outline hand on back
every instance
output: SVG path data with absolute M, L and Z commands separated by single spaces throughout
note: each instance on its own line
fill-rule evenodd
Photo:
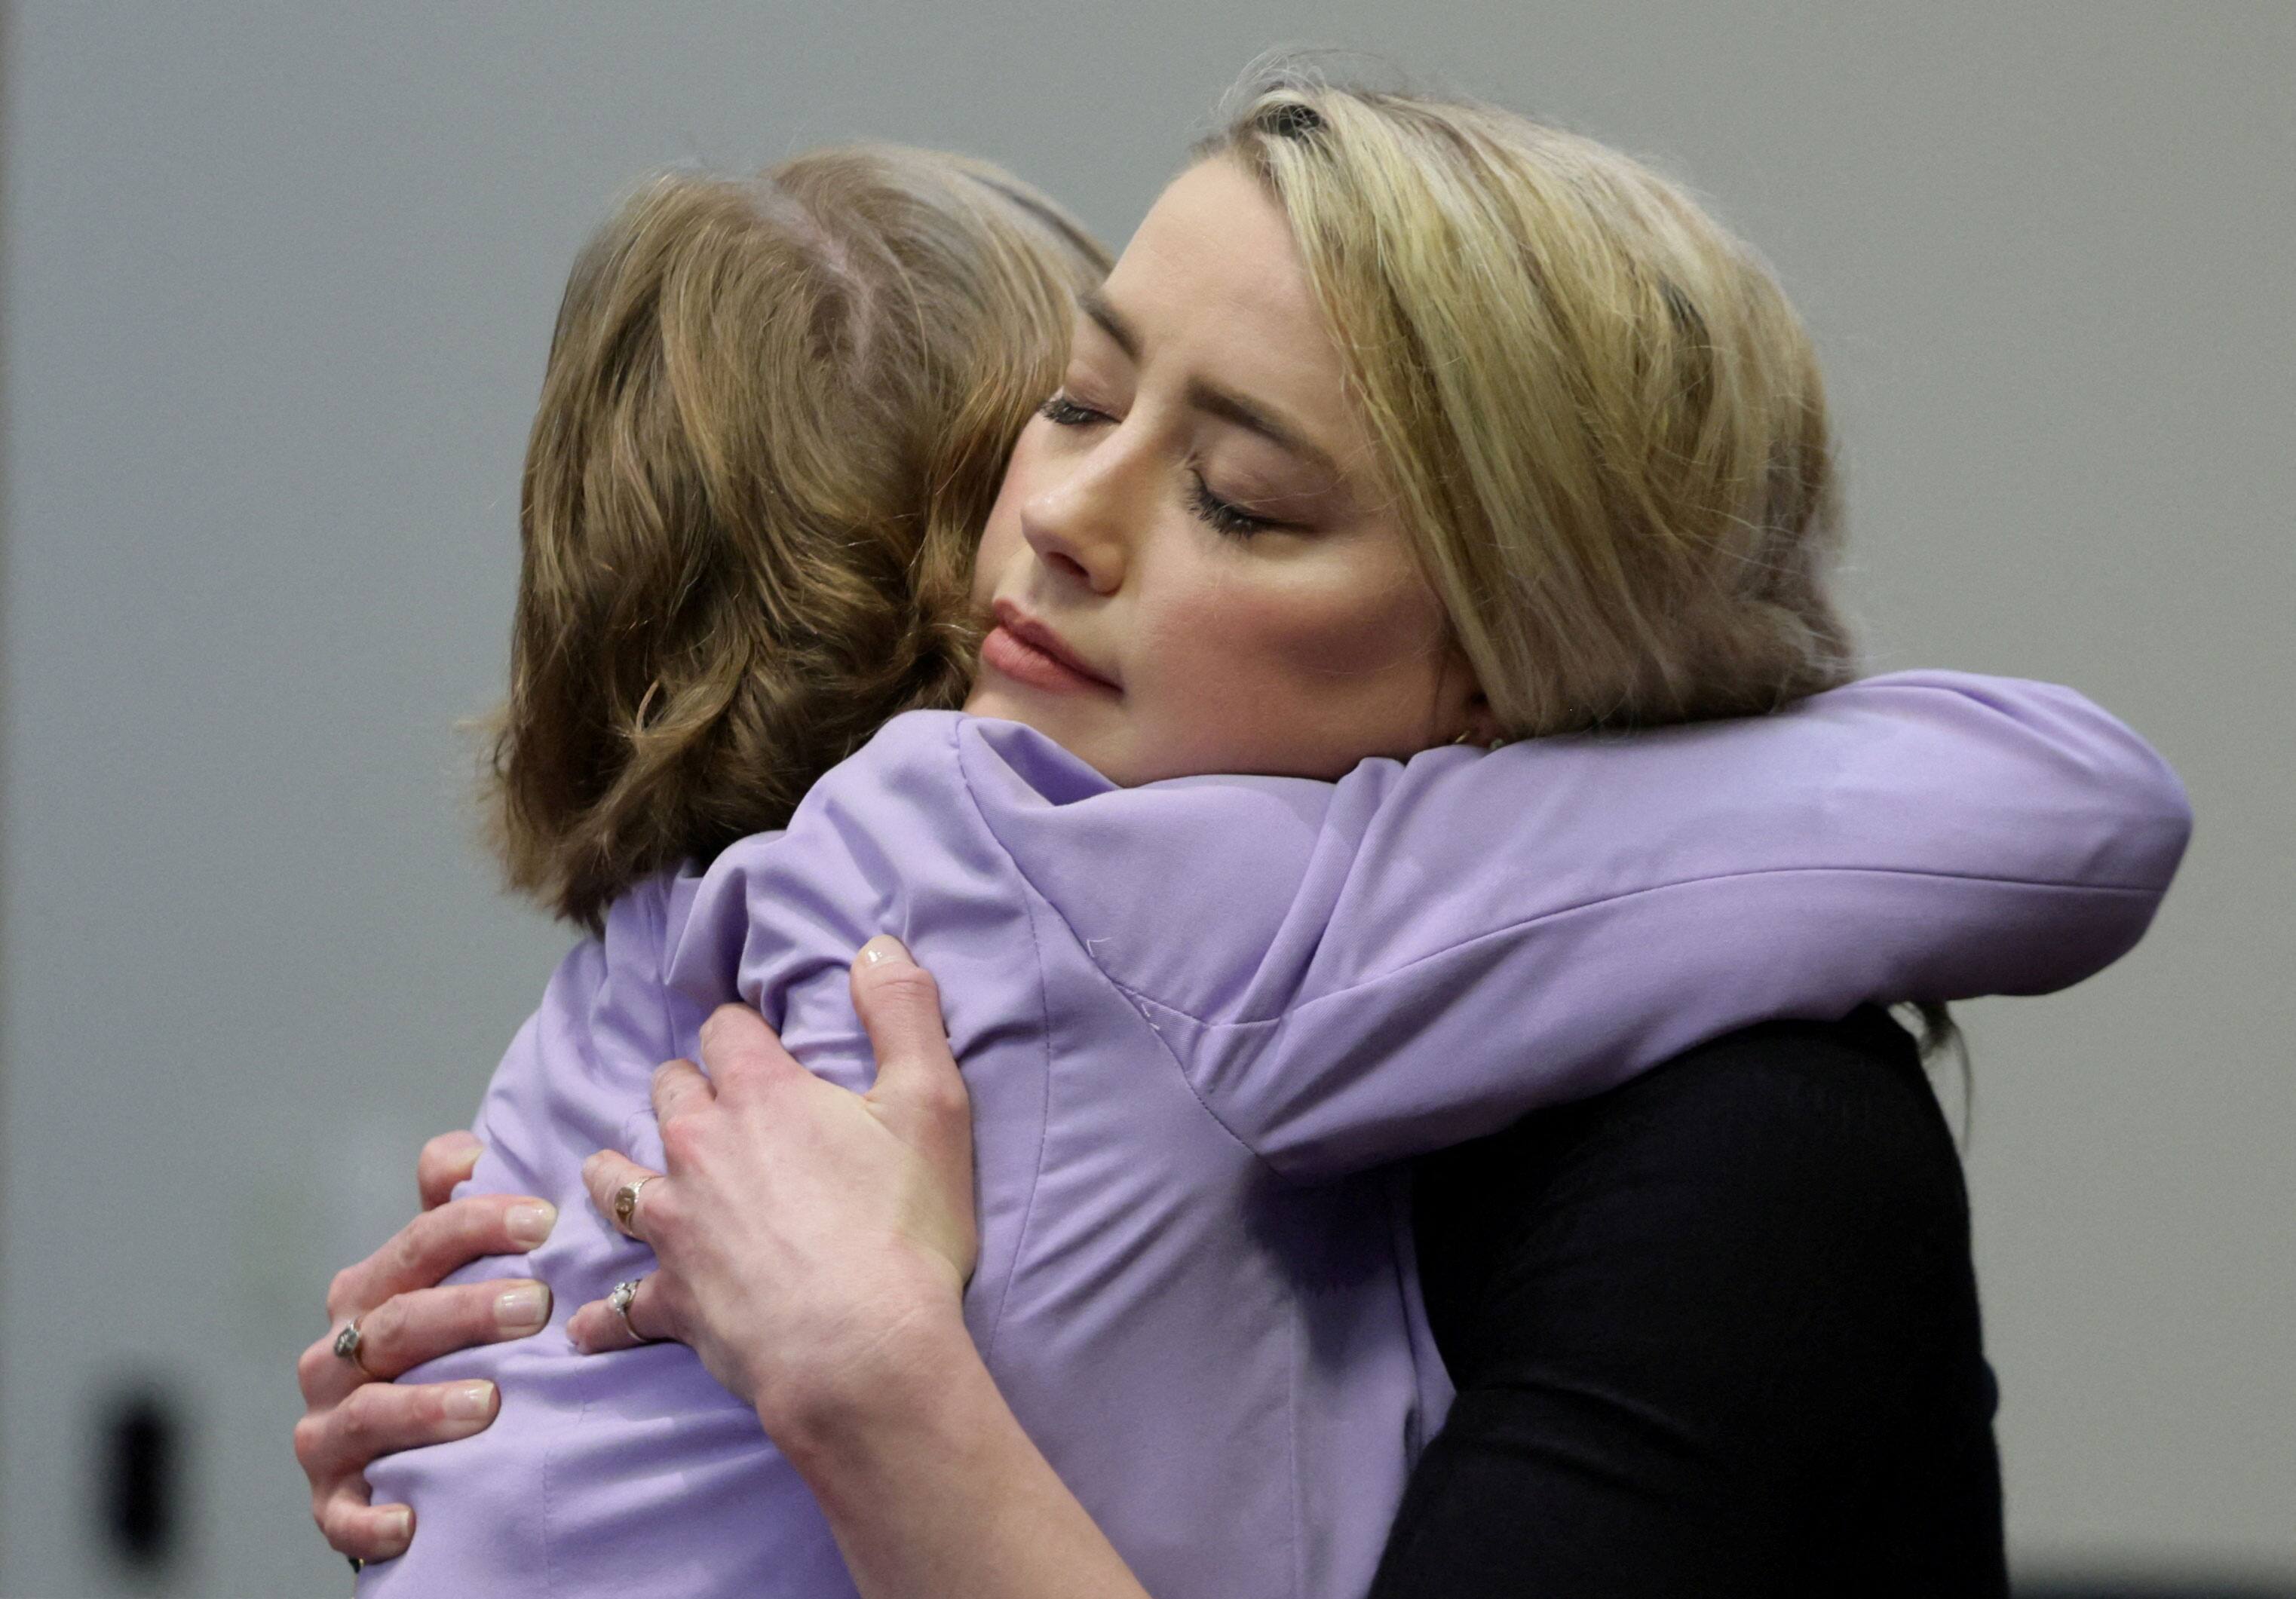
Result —
M 756 1406 L 778 1442 L 800 1447 L 848 1406 L 869 1401 L 913 1329 L 934 1340 L 962 1336 L 961 1294 L 977 1257 L 969 1100 L 947 1044 L 933 980 L 890 939 L 874 940 L 854 964 L 853 1000 L 880 1062 L 877 1082 L 860 1095 L 816 1078 L 788 1055 L 761 1017 L 738 1006 L 721 1007 L 702 1031 L 709 1076 L 683 1060 L 661 1067 L 652 1089 L 670 1171 L 657 1175 L 610 1151 L 593 1157 L 584 1175 L 598 1209 L 655 1248 L 661 1263 L 620 1315 L 602 1300 L 582 1307 L 567 1325 L 576 1345 L 594 1354 L 663 1337 L 690 1343 L 726 1388 Z M 485 1381 L 400 1386 L 399 1374 L 455 1350 L 532 1335 L 549 1321 L 547 1285 L 518 1278 L 440 1287 L 447 1274 L 488 1255 L 526 1253 L 547 1238 L 556 1212 L 532 1195 L 449 1196 L 482 1152 L 476 1137 L 460 1131 L 430 1140 L 417 1161 L 422 1212 L 371 1257 L 337 1275 L 327 1297 L 330 1330 L 304 1350 L 297 1369 L 308 1411 L 296 1426 L 296 1454 L 312 1487 L 314 1516 L 332 1548 L 363 1561 L 401 1554 L 415 1531 L 411 1506 L 371 1505 L 365 1467 L 382 1455 L 468 1437 L 493 1423 L 500 1395 Z M 649 1177 L 633 1216 L 616 1217 L 616 1192 Z M 336 1352 L 346 1325 L 358 1327 L 355 1359 Z
M 853 964 L 853 1001 L 877 1056 L 877 1081 L 859 1095 L 817 1078 L 791 1058 L 760 1016 L 741 1006 L 722 1006 L 701 1029 L 708 1075 L 684 1060 L 662 1066 L 652 1086 L 668 1172 L 657 1175 L 613 1152 L 599 1152 L 584 1168 L 593 1203 L 655 1250 L 660 1269 L 643 1281 L 623 1315 L 602 1300 L 578 1309 L 568 1328 L 577 1344 L 595 1352 L 666 1337 L 690 1344 L 728 1390 L 750 1403 L 785 1450 L 877 1389 L 914 1330 L 941 1337 L 961 1324 L 961 1294 L 977 1258 L 969 1101 L 945 1035 L 936 985 L 891 938 L 873 939 Z M 615 1197 L 636 1182 L 645 1185 L 626 1218 Z
M 556 1218 L 553 1207 L 530 1196 L 479 1195 L 455 1201 L 447 1196 L 475 1165 L 482 1148 L 472 1134 L 456 1131 L 429 1141 L 417 1161 L 422 1212 L 366 1259 L 336 1275 L 326 1299 L 330 1327 L 298 1359 L 298 1378 L 308 1409 L 295 1427 L 295 1453 L 311 1485 L 314 1517 L 332 1548 L 360 1560 L 387 1560 L 403 1552 L 414 1531 L 413 1512 L 406 1505 L 372 1505 L 364 1472 L 373 1458 L 400 1450 L 466 1437 L 490 1425 L 499 1403 L 494 1385 L 484 1382 L 401 1386 L 392 1380 L 418 1365 L 461 1349 L 531 1335 L 547 1323 L 551 1302 L 547 1286 L 528 1279 L 439 1287 L 441 1279 L 468 1262 L 491 1255 L 525 1253 L 546 1238 Z M 357 1326 L 355 1357 L 336 1352 L 344 1328 Z

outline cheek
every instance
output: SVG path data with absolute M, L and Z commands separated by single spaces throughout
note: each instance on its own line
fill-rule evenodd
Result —
M 1020 542 L 1017 514 L 1008 515 L 1004 499 L 1000 498 L 989 515 L 978 546 L 972 574 L 972 600 L 976 608 L 984 609 L 994 600 L 998 583 Z
M 1273 662 L 1304 693 L 1324 689 L 1347 694 L 1374 692 L 1402 676 L 1410 676 L 1424 660 L 1432 637 L 1431 619 L 1409 593 L 1381 597 L 1352 595 L 1267 616 L 1263 622 Z
M 1389 571 L 1382 562 L 1373 574 L 1357 570 L 1210 578 L 1156 619 L 1156 652 L 1167 661 L 1175 707 L 1185 705 L 1200 737 L 1231 750 L 1218 769 L 1250 769 L 1263 758 L 1292 770 L 1342 770 L 1365 755 L 1413 750 L 1425 734 L 1439 679 L 1442 633 L 1439 608 L 1411 571 Z
M 1421 676 L 1441 636 L 1439 609 L 1414 570 L 1380 548 L 1346 552 L 1348 557 L 1271 572 L 1268 580 L 1232 582 L 1215 593 L 1208 602 L 1223 611 L 1221 633 L 1233 653 L 1255 664 L 1255 676 L 1272 691 L 1306 697 L 1359 697 Z
M 1041 467 L 1043 451 L 1037 436 L 1041 428 L 1049 425 L 1037 419 L 1026 425 L 1015 445 L 981 536 L 974 566 L 972 597 L 977 605 L 985 606 L 994 596 L 999 578 L 1024 543 L 1021 512 Z

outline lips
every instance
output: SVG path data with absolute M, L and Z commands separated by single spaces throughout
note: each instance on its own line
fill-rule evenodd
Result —
M 1000 599 L 991 608 L 997 625 L 983 642 L 981 655 L 983 665 L 1025 684 L 1055 692 L 1119 692 L 1117 685 L 1091 668 L 1049 627 L 1027 615 L 1014 602 Z

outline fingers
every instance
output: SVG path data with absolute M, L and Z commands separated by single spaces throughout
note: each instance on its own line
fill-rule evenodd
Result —
M 450 1201 L 418 1216 L 367 1259 L 337 1275 L 325 1301 L 329 1316 L 334 1324 L 364 1313 L 398 1294 L 434 1286 L 451 1272 L 486 1255 L 525 1253 L 546 1239 L 557 1218 L 554 1206 L 529 1196 L 483 1195 Z
M 627 1349 L 675 1336 L 670 1320 L 663 1314 L 661 1290 L 654 1275 L 640 1279 L 627 1310 L 627 1322 L 606 1300 L 594 1300 L 579 1308 L 568 1323 L 568 1335 L 576 1348 L 587 1355 Z
M 657 1193 L 663 1175 L 630 1160 L 618 1152 L 600 1151 L 586 1160 L 581 1174 L 593 1205 L 627 1235 L 645 1242 L 644 1218 L 646 1207 Z M 650 1179 L 628 1217 L 620 1216 L 616 1200 L 621 1190 L 630 1184 Z
M 296 1456 L 314 1486 L 313 1514 L 328 1543 L 341 1553 L 365 1560 L 386 1560 L 404 1553 L 414 1529 L 412 1509 L 404 1505 L 372 1506 L 363 1472 L 375 1457 L 402 1449 L 468 1437 L 492 1423 L 499 1397 L 491 1382 L 460 1382 L 414 1388 L 370 1382 L 332 1408 L 307 1414 L 294 1428 Z
M 365 1562 L 378 1562 L 395 1558 L 403 1554 L 411 1539 L 414 1521 L 411 1508 L 406 1505 L 370 1506 L 364 1498 L 364 1483 L 344 1487 L 315 1501 L 314 1515 L 328 1544 L 338 1552 Z
M 324 1335 L 305 1349 L 298 1363 L 298 1377 L 308 1404 L 329 1404 L 366 1381 L 389 1381 L 421 1364 L 455 1350 L 529 1336 L 546 1324 L 552 1307 L 551 1291 L 537 1280 L 505 1280 L 415 1291 L 393 1297 L 361 1316 L 358 1358 L 356 1363 L 334 1353 L 334 1332 Z
M 692 1062 L 676 1059 L 657 1067 L 652 1081 L 651 1096 L 657 1120 L 665 1125 L 681 1115 L 704 1107 L 715 1101 L 718 1093 L 711 1083 Z
M 313 1510 L 324 1524 L 330 1497 L 377 1457 L 416 1447 L 460 1439 L 490 1425 L 498 1409 L 499 1392 L 491 1382 L 463 1382 L 414 1386 L 368 1382 L 330 1408 L 307 1414 L 294 1427 L 295 1455 L 309 1480 L 324 1487 Z
M 721 1092 L 742 1093 L 783 1076 L 811 1077 L 782 1046 L 776 1034 L 759 1014 L 742 1005 L 726 1004 L 715 1011 L 701 1029 L 701 1053 L 710 1078 Z
M 868 1096 L 890 1120 L 909 1122 L 901 1132 L 947 1134 L 951 1118 L 969 1122 L 969 1099 L 948 1043 L 935 981 L 893 937 L 879 936 L 865 945 L 853 964 L 850 980 L 853 1002 L 877 1057 L 877 1078 Z
M 455 1185 L 469 1177 L 484 1150 L 481 1142 L 469 1131 L 454 1131 L 433 1137 L 423 1145 L 417 1161 L 417 1181 L 422 1210 L 434 1210 L 447 1202 Z

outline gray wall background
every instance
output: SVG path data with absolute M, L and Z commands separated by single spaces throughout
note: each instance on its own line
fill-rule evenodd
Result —
M 1036 177 L 1120 243 L 1231 75 L 1271 43 L 1346 44 L 1661 159 L 1769 251 L 1820 334 L 1837 394 L 1855 516 L 1855 589 L 1878 667 L 1937 663 L 2071 681 L 2134 722 L 2185 772 L 2202 821 L 2184 880 L 2146 946 L 2073 995 L 1967 1008 L 1978 1062 L 1971 1182 L 2020 1564 L 2296 1572 L 2296 955 L 2291 691 L 2296 445 L 2296 7 L 2272 4 L 1541 4 L 1181 0 L 1111 9 L 1023 4 L 311 5 L 29 0 L 8 19 L 4 72 L 4 521 L 0 808 L 0 1594 L 138 1593 L 96 1543 L 89 1509 L 91 1407 L 123 1381 L 162 1380 L 191 1406 L 193 1536 L 170 1593 L 244 1595 L 338 1592 L 346 1574 L 311 1532 L 289 1447 L 294 1352 L 319 1330 L 324 1278 L 403 1218 L 419 1137 L 462 1121 L 566 937 L 496 893 L 461 807 L 470 760 L 453 725 L 497 692 L 514 574 L 515 475 L 558 288 L 575 246 L 622 183 L 663 161 L 756 164 L 817 141 L 866 134 L 973 150 Z

